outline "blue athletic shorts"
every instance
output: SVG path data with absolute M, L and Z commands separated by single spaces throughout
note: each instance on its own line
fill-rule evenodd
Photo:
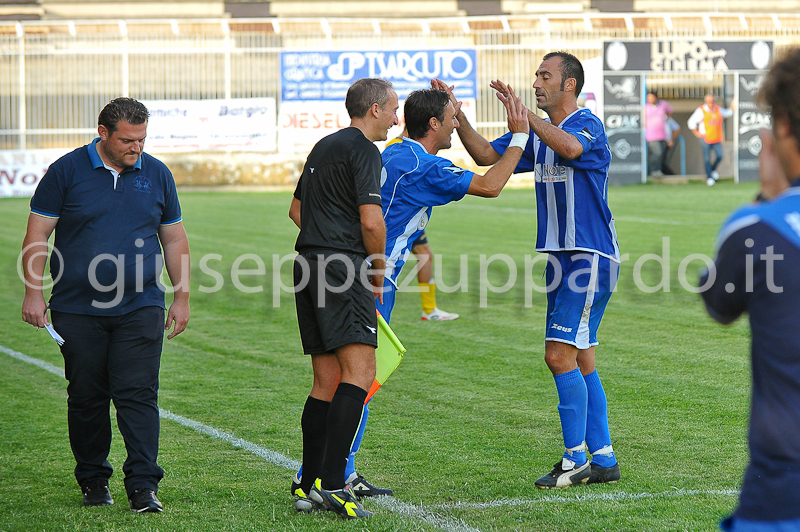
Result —
M 546 341 L 556 341 L 573 345 L 580 349 L 587 349 L 598 344 L 597 331 L 605 309 L 618 279 L 619 265 L 607 258 L 597 254 L 585 252 L 551 252 L 545 272 L 548 303 Z
M 391 318 L 391 313 L 395 304 L 396 296 L 396 289 L 388 278 L 384 280 L 383 303 L 381 304 L 378 298 L 375 298 L 376 307 L 378 311 L 387 323 L 389 323 Z
M 800 531 L 800 519 L 796 519 L 776 521 L 753 521 L 730 516 L 720 524 L 721 530 L 728 532 L 796 532 Z

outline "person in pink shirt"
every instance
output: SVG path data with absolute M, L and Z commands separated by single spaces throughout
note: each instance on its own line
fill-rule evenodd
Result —
M 657 176 L 663 176 L 662 167 L 668 139 L 666 125 L 674 110 L 669 103 L 664 100 L 659 100 L 654 92 L 648 92 L 647 97 L 647 103 L 645 107 L 645 137 L 647 144 L 647 153 L 648 175 Z

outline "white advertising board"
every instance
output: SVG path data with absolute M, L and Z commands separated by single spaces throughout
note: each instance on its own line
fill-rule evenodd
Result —
M 276 151 L 276 98 L 241 98 L 242 99 L 182 100 L 142 100 L 150 113 L 147 130 L 146 151 L 152 152 L 199 150 L 262 151 Z
M 343 101 L 285 101 L 281 103 L 278 124 L 279 132 L 278 147 L 280 152 L 309 152 L 320 139 L 341 129 L 349 126 L 350 119 Z M 476 122 L 476 100 L 472 98 L 462 100 L 462 108 L 470 123 L 474 126 Z M 404 121 L 403 112 L 404 100 L 402 100 L 397 114 L 401 124 L 390 129 L 388 133 L 389 140 L 400 135 L 404 127 Z M 452 138 L 454 147 L 461 146 L 460 141 L 455 131 Z M 378 143 L 379 148 L 383 148 L 382 144 Z
M 44 149 L 42 150 L 0 150 L 0 197 L 28 197 L 32 196 L 39 182 L 51 163 L 72 150 L 68 149 Z

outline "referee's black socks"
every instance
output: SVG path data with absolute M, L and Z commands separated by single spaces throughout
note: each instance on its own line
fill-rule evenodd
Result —
M 327 439 L 325 451 L 325 457 L 322 467 L 322 488 L 326 490 L 338 490 L 344 486 L 344 474 L 352 443 L 360 423 L 364 405 L 368 392 L 358 386 L 347 383 L 340 383 L 330 404 L 327 420 Z M 304 471 L 304 481 L 306 476 Z
M 304 492 L 308 494 L 316 478 L 320 476 L 325 454 L 325 448 L 327 437 L 327 420 L 331 403 L 308 396 L 301 418 L 301 425 L 303 440 L 303 472 L 300 485 Z

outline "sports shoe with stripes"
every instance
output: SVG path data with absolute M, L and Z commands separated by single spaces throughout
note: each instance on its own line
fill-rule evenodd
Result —
M 313 501 L 319 504 L 327 510 L 336 512 L 341 517 L 347 519 L 368 518 L 373 516 L 372 512 L 366 511 L 358 501 L 350 485 L 345 485 L 345 487 L 339 490 L 324 490 L 321 486 L 321 479 L 317 478 L 309 494 L 309 498 Z
M 586 483 L 591 473 L 591 464 L 588 460 L 585 464 L 578 466 L 573 462 L 565 458 L 555 464 L 552 471 L 538 479 L 535 483 L 536 487 L 542 489 L 559 489 L 566 488 L 572 485 Z
M 300 479 L 297 474 L 296 474 L 291 483 L 291 493 L 294 498 L 294 507 L 299 512 L 307 513 L 320 510 L 321 506 L 309 498 L 308 494 L 305 493 L 300 484 Z
M 362 497 L 385 496 L 393 496 L 393 490 L 388 488 L 381 488 L 373 485 L 367 481 L 359 474 L 355 472 L 356 478 L 349 482 L 355 495 L 360 498 Z

